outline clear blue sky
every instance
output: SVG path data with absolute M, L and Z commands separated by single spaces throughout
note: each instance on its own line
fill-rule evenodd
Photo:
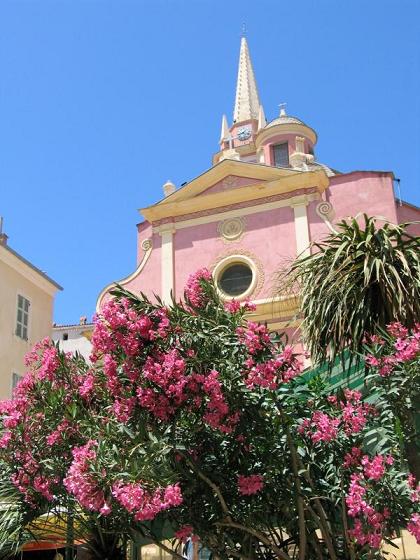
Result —
M 402 198 L 420 206 L 420 2 L 416 0 L 255 0 L 251 1 L 187 0 L 86 1 L 76 0 L 0 0 L 0 209 L 11 246 L 65 287 L 56 300 L 55 320 L 60 323 L 77 322 L 81 314 L 92 315 L 98 293 L 107 283 L 131 273 L 135 269 L 137 209 L 157 201 L 162 195 L 161 185 L 169 178 L 178 185 L 195 177 L 210 166 L 211 154 L 217 150 L 222 113 L 232 114 L 242 21 L 246 22 L 248 39 L 261 97 L 269 120 L 277 116 L 279 103 L 286 100 L 288 113 L 299 117 L 318 131 L 317 159 L 343 171 L 358 169 L 393 170 L 401 180 Z

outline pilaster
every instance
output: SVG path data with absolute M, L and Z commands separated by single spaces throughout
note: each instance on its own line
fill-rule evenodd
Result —
M 298 200 L 291 204 L 294 211 L 295 234 L 296 238 L 296 242 L 297 256 L 308 256 L 310 253 L 310 246 L 309 229 L 307 213 L 307 206 L 308 202 L 304 196 L 302 200 Z
M 174 255 L 173 238 L 175 231 L 173 224 L 168 224 L 163 227 L 159 231 L 161 238 L 161 297 L 163 302 L 168 305 L 171 303 L 171 292 L 174 293 Z

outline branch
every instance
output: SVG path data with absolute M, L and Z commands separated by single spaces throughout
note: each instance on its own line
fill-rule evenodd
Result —
M 233 521 L 229 520 L 224 522 L 216 522 L 215 525 L 235 528 L 244 532 L 250 534 L 255 537 L 261 542 L 265 544 L 275 552 L 280 559 L 284 560 L 291 560 L 289 556 L 285 553 L 277 546 L 273 543 L 262 533 L 254 529 L 245 526 Z
M 223 511 L 226 515 L 226 522 L 217 522 L 216 525 L 233 527 L 241 530 L 256 537 L 270 548 L 283 560 L 290 560 L 290 557 L 284 553 L 281 549 L 269 540 L 264 534 L 235 522 L 232 519 L 231 514 L 224 498 L 218 486 L 209 479 L 184 453 L 177 450 L 177 453 L 183 457 L 186 462 L 197 475 L 205 482 L 209 485 L 217 496 L 220 502 Z
M 324 509 L 319 498 L 315 496 L 313 497 L 318 514 L 317 518 L 319 521 L 319 527 L 326 544 L 331 560 L 337 560 L 335 549 L 333 544 L 332 537 L 329 530 L 327 517 Z M 302 460 L 297 455 L 297 460 L 302 471 L 304 471 L 304 475 L 312 490 L 316 490 L 314 485 L 311 477 L 307 469 L 305 469 Z M 308 507 L 311 511 L 312 515 L 316 514 L 308 504 Z
M 351 560 L 355 560 L 355 556 L 353 544 L 350 540 L 348 531 L 349 531 L 347 516 L 344 497 L 343 483 L 341 480 L 341 490 L 342 494 L 341 501 L 341 512 L 344 529 L 345 538 L 348 550 L 349 550 Z
M 221 492 L 219 487 L 214 483 L 194 464 L 185 454 L 178 450 L 177 449 L 177 453 L 183 457 L 186 462 L 191 468 L 191 469 L 195 471 L 199 477 L 211 487 L 214 492 L 217 496 L 219 500 L 223 511 L 229 520 L 231 519 L 231 514 L 224 498 Z
M 184 556 L 176 552 L 158 540 L 154 534 L 148 529 L 146 535 L 145 527 L 142 525 L 138 530 L 143 536 L 149 538 L 152 542 L 154 544 L 163 550 L 171 555 L 171 556 L 180 560 L 185 560 Z M 135 543 L 134 533 L 132 531 L 132 539 Z
M 292 439 L 289 428 L 282 412 L 281 413 L 286 431 L 286 435 L 291 454 L 292 462 L 292 467 L 296 488 L 296 494 L 299 524 L 299 560 L 304 560 L 306 555 L 306 535 L 305 516 L 304 505 L 301 492 L 301 487 L 298 470 L 297 452 Z

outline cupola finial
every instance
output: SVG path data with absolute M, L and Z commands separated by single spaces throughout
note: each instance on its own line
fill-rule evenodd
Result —
M 280 110 L 280 117 L 286 116 L 286 107 L 287 103 L 285 102 L 283 102 L 279 104 Z

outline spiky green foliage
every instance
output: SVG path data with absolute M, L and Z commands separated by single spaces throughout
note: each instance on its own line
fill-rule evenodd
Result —
M 316 363 L 329 357 L 332 361 L 345 346 L 359 353 L 366 332 L 373 333 L 379 327 L 383 328 L 393 321 L 400 321 L 407 326 L 411 326 L 420 318 L 420 268 L 419 237 L 408 235 L 407 224 L 395 225 L 365 214 L 337 224 L 337 229 L 322 242 L 313 244 L 313 250 L 310 256 L 298 258 L 280 283 L 280 291 L 287 283 L 296 282 L 301 294 L 300 311 L 303 317 L 302 331 L 307 347 Z
M 20 498 L 20 494 L 14 485 L 10 482 L 10 473 L 6 464 L 0 463 L 0 559 L 9 558 L 17 554 L 21 547 L 29 541 L 34 540 L 34 536 L 26 525 L 39 514 L 31 512 L 28 508 L 22 507 L 22 502 Z

